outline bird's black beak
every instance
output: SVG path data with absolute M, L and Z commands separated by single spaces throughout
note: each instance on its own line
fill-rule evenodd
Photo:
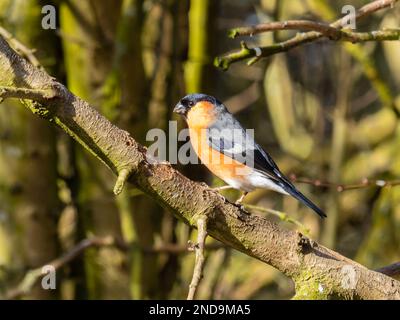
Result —
M 185 115 L 187 113 L 187 109 L 180 101 L 175 107 L 172 111 L 178 114 Z

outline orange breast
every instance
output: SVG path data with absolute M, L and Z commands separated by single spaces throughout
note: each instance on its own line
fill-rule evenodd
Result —
M 187 119 L 191 141 L 193 148 L 203 164 L 207 166 L 210 171 L 223 180 L 228 179 L 244 177 L 251 172 L 251 169 L 243 164 L 223 154 L 209 146 L 207 139 L 207 130 L 216 119 L 217 116 L 215 108 L 210 102 L 202 101 L 196 104 L 188 113 Z
M 189 128 L 197 129 L 210 127 L 213 122 L 215 121 L 217 116 L 215 108 L 213 104 L 207 101 L 200 101 L 194 106 L 189 110 L 187 117 L 187 121 Z
M 207 139 L 207 131 L 203 128 L 189 128 L 191 142 L 194 150 L 204 165 L 206 165 L 210 171 L 223 180 L 228 179 L 244 177 L 251 173 L 251 169 L 245 165 L 223 154 L 209 146 Z

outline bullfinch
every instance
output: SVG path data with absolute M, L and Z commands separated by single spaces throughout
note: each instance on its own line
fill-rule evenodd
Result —
M 188 124 L 190 140 L 194 150 L 202 162 L 210 171 L 229 185 L 219 189 L 228 187 L 243 191 L 242 195 L 236 203 L 241 203 L 247 193 L 257 188 L 264 188 L 292 196 L 313 210 L 321 217 L 326 217 L 325 213 L 299 191 L 282 173 L 269 154 L 255 142 L 252 136 L 241 125 L 220 101 L 213 97 L 205 94 L 190 94 L 181 99 L 175 107 L 174 112 L 182 115 Z

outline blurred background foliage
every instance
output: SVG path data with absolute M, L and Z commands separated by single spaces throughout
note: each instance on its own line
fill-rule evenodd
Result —
M 398 41 L 381 43 L 349 44 L 319 41 L 261 61 L 249 68 L 245 63 L 235 63 L 224 73 L 213 66 L 214 56 L 239 47 L 239 40 L 231 40 L 225 35 L 229 28 L 270 21 L 303 18 L 327 22 L 341 16 L 341 8 L 349 1 L 301 0 L 296 1 L 280 0 L 65 0 L 53 1 L 31 0 L 0 0 L 0 24 L 33 50 L 42 66 L 52 75 L 65 83 L 72 92 L 94 105 L 115 124 L 131 133 L 137 140 L 146 145 L 146 131 L 152 128 L 168 129 L 168 120 L 177 119 L 181 128 L 185 125 L 171 111 L 177 101 L 188 92 L 205 92 L 221 99 L 247 128 L 254 128 L 256 138 L 272 155 L 285 173 L 305 178 L 344 184 L 358 183 L 364 179 L 397 180 L 400 176 L 400 45 Z M 117 246 L 92 247 L 57 271 L 57 290 L 43 290 L 38 284 L 22 297 L 40 299 L 116 299 L 185 298 L 193 269 L 194 255 L 186 250 L 188 240 L 195 241 L 195 232 L 146 197 L 129 188 L 116 198 L 112 192 L 114 177 L 105 167 L 63 133 L 24 109 L 18 101 L 7 100 L 0 108 L 0 296 L 5 297 L 8 291 L 18 285 L 27 271 L 41 266 L 71 249 L 84 238 L 112 236 L 125 244 L 124 250 Z M 246 198 L 247 203 L 283 211 L 299 221 L 310 230 L 311 237 L 371 268 L 380 267 L 400 259 L 400 187 L 369 187 L 338 192 L 336 188 L 299 184 L 297 185 L 328 213 L 328 218 L 322 222 L 309 210 L 292 199 L 264 190 L 255 191 Z M 209 237 L 204 277 L 197 296 L 204 299 L 285 299 L 293 296 L 292 281 L 265 264 L 221 245 Z M 371 30 L 386 27 L 398 27 L 400 11 L 398 7 L 377 13 L 358 23 L 359 30 Z M 217 186 L 223 184 L 200 165 L 177 166 L 188 177 Z M 267 45 L 294 35 L 295 31 L 281 31 L 247 38 L 248 45 Z M 57 9 L 57 30 L 41 29 L 42 7 L 48 3 Z M 267 213 L 261 213 L 288 229 L 296 226 Z M 357 8 L 369 1 L 350 1 Z M 223 193 L 232 200 L 237 196 L 236 192 Z

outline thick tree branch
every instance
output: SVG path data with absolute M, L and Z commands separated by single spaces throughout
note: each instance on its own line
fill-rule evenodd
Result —
M 25 100 L 25 105 L 34 113 L 54 123 L 69 134 L 118 175 L 123 170 L 129 170 L 129 181 L 150 197 L 172 212 L 175 216 L 193 227 L 197 227 L 197 219 L 203 215 L 207 216 L 207 234 L 246 254 L 273 266 L 294 280 L 298 297 L 309 298 L 333 298 L 400 299 L 400 282 L 382 274 L 368 269 L 351 260 L 292 231 L 280 229 L 277 225 L 260 216 L 250 215 L 238 207 L 222 198 L 220 194 L 201 183 L 193 182 L 167 164 L 161 164 L 147 158 L 145 148 L 137 143 L 129 134 L 113 125 L 86 102 L 75 96 L 62 85 L 43 71 L 34 67 L 13 51 L 4 39 L 0 36 L 0 86 L 39 90 L 46 90 L 52 87 L 56 92 L 56 96 L 41 103 Z M 345 285 L 344 278 L 347 274 L 348 270 L 352 270 L 353 279 L 352 286 Z
M 343 17 L 330 24 L 305 20 L 294 20 L 279 22 L 266 23 L 248 27 L 236 28 L 229 31 L 229 36 L 234 38 L 238 36 L 251 35 L 259 33 L 280 30 L 312 30 L 305 33 L 299 33 L 295 36 L 285 41 L 262 47 L 248 48 L 244 42 L 241 43 L 241 49 L 218 57 L 214 61 L 215 66 L 219 67 L 225 70 L 233 63 L 244 60 L 249 59 L 248 65 L 254 64 L 261 58 L 270 56 L 277 53 L 285 52 L 304 44 L 315 41 L 323 37 L 336 41 L 349 41 L 353 43 L 371 41 L 399 40 L 400 36 L 400 29 L 384 30 L 380 30 L 368 32 L 356 32 L 346 29 L 342 29 L 343 20 L 347 17 Z M 356 21 L 377 11 L 387 7 L 391 7 L 399 0 L 376 0 L 364 6 L 357 11 L 355 17 Z

